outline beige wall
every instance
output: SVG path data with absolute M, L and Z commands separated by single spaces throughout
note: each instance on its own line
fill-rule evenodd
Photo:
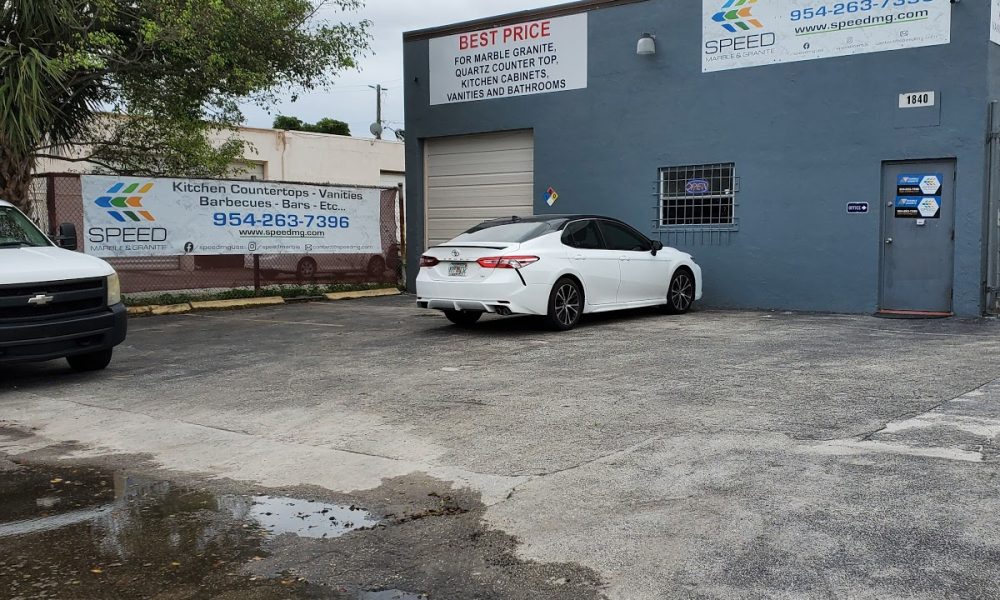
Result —
M 265 179 L 317 183 L 331 183 L 361 185 L 382 185 L 384 173 L 404 173 L 404 144 L 399 142 L 380 141 L 310 133 L 256 129 L 241 129 L 241 136 L 252 145 L 245 154 L 246 160 L 264 164 Z
M 265 179 L 309 183 L 326 183 L 379 186 L 384 184 L 395 185 L 405 172 L 404 159 L 404 144 L 396 141 L 380 141 L 330 135 L 265 129 L 241 128 L 239 135 L 250 144 L 244 155 L 244 161 L 262 166 Z M 95 167 L 86 163 L 44 160 L 37 167 L 37 173 L 78 172 L 91 172 Z

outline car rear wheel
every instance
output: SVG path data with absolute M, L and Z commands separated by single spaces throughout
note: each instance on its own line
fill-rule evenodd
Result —
M 317 271 L 317 264 L 314 259 L 307 257 L 301 259 L 298 263 L 296 273 L 298 279 L 303 280 L 313 279 L 316 275 Z
M 97 371 L 105 369 L 111 363 L 113 352 L 112 348 L 102 351 L 86 354 L 78 355 L 67 357 L 67 361 L 72 369 L 76 371 L 83 372 Z
M 444 312 L 449 321 L 458 326 L 463 327 L 470 327 L 479 321 L 483 313 L 478 311 L 445 310 Z
M 672 279 L 669 287 L 665 309 L 669 314 L 683 314 L 689 311 L 694 301 L 695 293 L 695 281 L 693 276 L 690 271 L 685 268 L 682 268 L 677 271 Z
M 367 271 L 368 276 L 374 280 L 379 280 L 384 276 L 386 269 L 386 263 L 384 258 L 380 256 L 375 256 L 368 262 Z
M 578 283 L 568 278 L 564 278 L 557 281 L 550 295 L 547 318 L 548 324 L 554 329 L 560 331 L 566 331 L 574 328 L 579 323 L 583 310 L 583 294 Z

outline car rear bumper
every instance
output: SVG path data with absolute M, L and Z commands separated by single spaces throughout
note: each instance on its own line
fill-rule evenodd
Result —
M 479 311 L 504 315 L 514 314 L 543 315 L 547 313 L 551 287 L 547 285 L 524 285 L 515 273 L 511 273 L 515 278 L 515 282 L 502 279 L 496 282 L 481 281 L 467 282 L 435 281 L 423 276 L 418 276 L 416 289 L 418 307 L 439 310 L 454 310 Z
M 113 348 L 125 340 L 127 333 L 127 312 L 124 304 L 117 304 L 104 311 L 92 314 L 51 320 L 10 324 L 0 324 L 0 364 L 43 361 L 96 352 Z

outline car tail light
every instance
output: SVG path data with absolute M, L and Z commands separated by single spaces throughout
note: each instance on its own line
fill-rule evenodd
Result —
M 421 256 L 420 266 L 421 268 L 428 267 L 432 267 L 436 266 L 441 262 L 437 258 L 429 256 Z
M 510 256 L 506 257 L 488 257 L 480 258 L 477 262 L 481 267 L 489 269 L 491 268 L 498 269 L 521 269 L 538 261 L 540 257 L 534 256 Z

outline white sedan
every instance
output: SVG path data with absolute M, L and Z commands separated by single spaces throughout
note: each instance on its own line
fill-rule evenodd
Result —
M 702 295 L 702 271 L 690 255 L 651 240 L 624 222 L 606 217 L 583 215 L 516 217 L 486 222 L 473 228 L 445 244 L 431 248 L 422 256 L 417 283 L 417 305 L 422 308 L 441 310 L 456 325 L 471 326 L 485 313 L 541 315 L 557 330 L 569 330 L 576 326 L 583 314 L 660 305 L 671 313 L 686 313 Z

